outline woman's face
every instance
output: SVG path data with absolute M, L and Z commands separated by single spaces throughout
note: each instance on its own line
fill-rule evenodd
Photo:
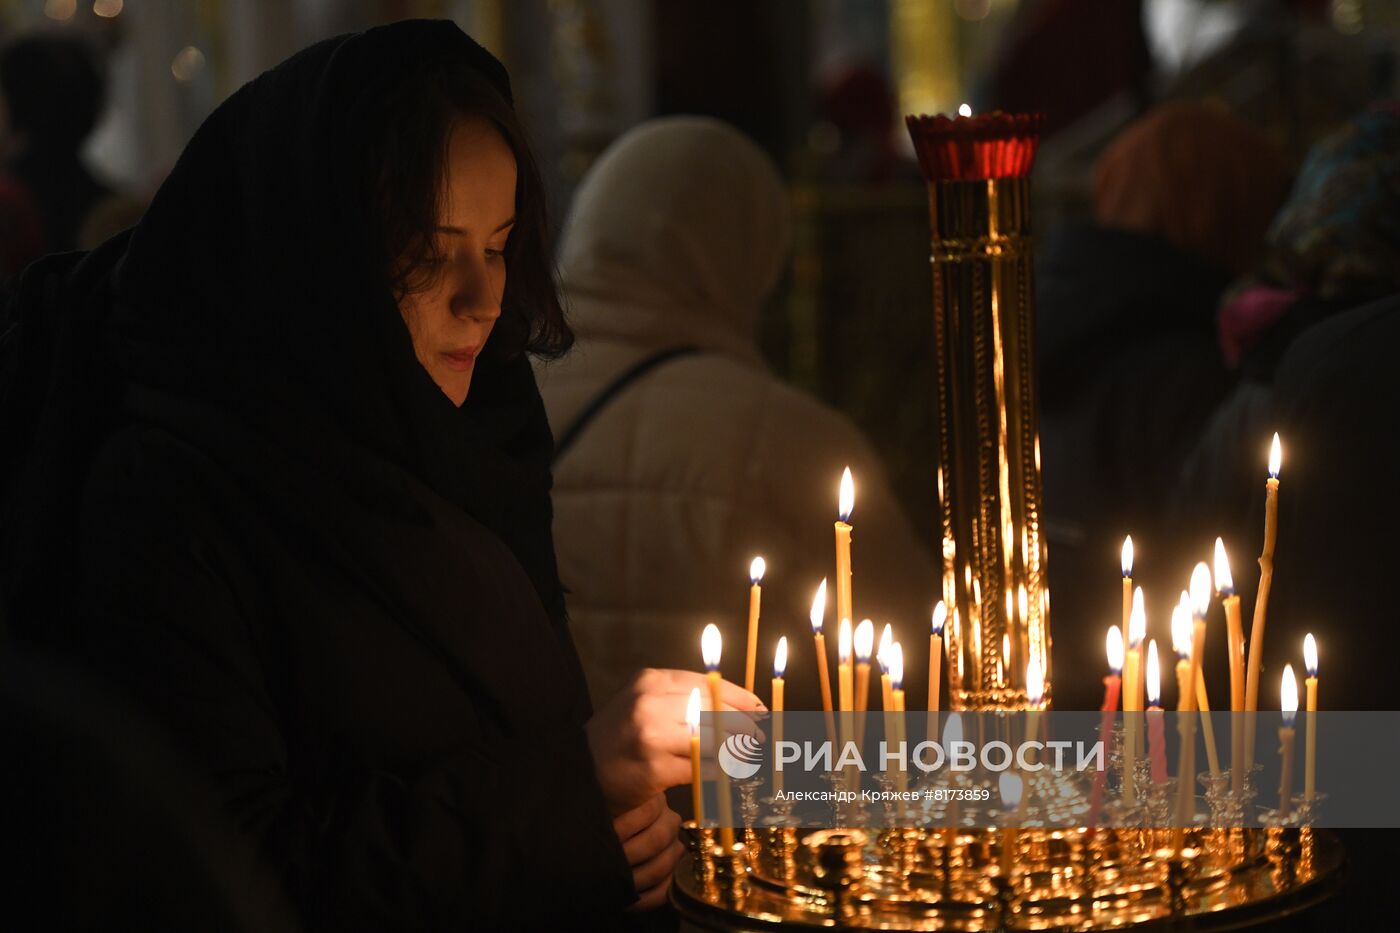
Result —
M 505 246 L 515 219 L 516 164 L 511 148 L 491 123 L 474 119 L 461 121 L 450 133 L 443 191 L 436 236 L 438 263 L 432 270 L 431 286 L 401 298 L 398 306 L 408 328 L 418 360 L 453 403 L 460 406 L 467 397 L 475 363 L 501 313 L 501 302 L 506 283 Z

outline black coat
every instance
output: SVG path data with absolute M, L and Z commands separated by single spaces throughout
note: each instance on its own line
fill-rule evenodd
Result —
M 433 80 L 510 100 L 502 66 L 449 23 L 408 22 L 321 42 L 244 87 L 204 122 L 137 228 L 84 259 L 37 263 L 20 283 L 16 328 L 4 338 L 0 427 L 19 455 L 6 458 L 0 574 L 19 629 L 82 658 L 138 701 L 257 844 L 313 930 L 532 928 L 615 914 L 636 897 L 585 740 L 590 702 L 567 626 L 550 533 L 550 431 L 520 336 L 519 296 L 508 285 L 501 319 L 477 363 L 467 403 L 455 408 L 425 373 L 373 254 L 372 202 L 345 167 L 379 129 L 376 116 Z

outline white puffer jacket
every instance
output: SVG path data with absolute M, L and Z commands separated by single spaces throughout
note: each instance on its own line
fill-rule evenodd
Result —
M 561 268 L 578 345 L 565 360 L 540 366 L 537 373 L 556 439 L 617 376 L 659 350 L 687 345 L 698 352 L 664 363 L 625 389 L 597 416 L 555 465 L 555 540 L 575 638 L 596 702 L 611 695 L 641 666 L 700 668 L 699 638 L 705 623 L 716 622 L 724 635 L 724 675 L 743 683 L 750 559 L 759 554 L 767 560 L 756 682 L 766 701 L 776 638 L 789 636 L 788 708 L 819 708 L 808 608 L 819 580 L 833 575 L 837 484 L 843 466 L 850 465 L 856 480 L 853 556 L 855 616 L 890 624 L 904 645 L 910 708 L 923 698 L 929 615 L 936 590 L 937 570 L 893 499 L 869 443 L 847 418 L 777 379 L 763 367 L 754 336 L 758 313 L 778 279 L 788 248 L 787 203 L 780 180 L 765 155 L 736 131 L 711 119 L 673 118 L 651 122 L 627 134 L 602 156 L 580 189 L 562 242 Z M 832 604 L 825 624 L 834 665 L 836 623 Z

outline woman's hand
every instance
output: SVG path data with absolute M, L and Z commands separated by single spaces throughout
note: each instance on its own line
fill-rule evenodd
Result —
M 614 829 L 623 845 L 624 851 L 633 872 L 633 881 L 640 898 L 630 909 L 647 910 L 660 906 L 664 902 L 673 870 L 683 851 L 678 835 L 681 820 L 678 814 L 667 806 L 664 794 L 658 794 L 638 807 L 619 816 L 614 821 Z
M 706 675 L 680 670 L 647 669 L 638 674 L 631 684 L 598 710 L 586 726 L 598 781 L 614 817 L 633 810 L 670 787 L 690 781 L 689 730 L 685 720 L 685 707 L 692 688 L 700 687 L 703 697 L 709 698 Z M 755 695 L 725 680 L 720 690 L 724 710 L 757 713 L 766 713 L 766 708 Z

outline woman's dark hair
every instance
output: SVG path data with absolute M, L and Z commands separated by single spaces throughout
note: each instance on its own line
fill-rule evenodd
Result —
M 479 118 L 494 124 L 513 152 L 517 169 L 515 222 L 505 249 L 507 280 L 501 315 L 489 346 L 508 357 L 525 351 L 546 358 L 558 358 L 572 346 L 574 337 L 565 320 L 557 290 L 549 243 L 544 186 L 514 107 L 491 80 L 467 62 L 455 57 L 426 61 L 393 87 L 377 89 L 359 103 L 350 125 L 375 128 L 374 133 L 346 154 L 354 166 L 354 190 L 370 193 L 366 209 L 370 226 L 379 236 L 370 244 L 397 300 L 433 284 L 437 243 L 433 230 L 438 224 L 451 132 L 462 119 Z

